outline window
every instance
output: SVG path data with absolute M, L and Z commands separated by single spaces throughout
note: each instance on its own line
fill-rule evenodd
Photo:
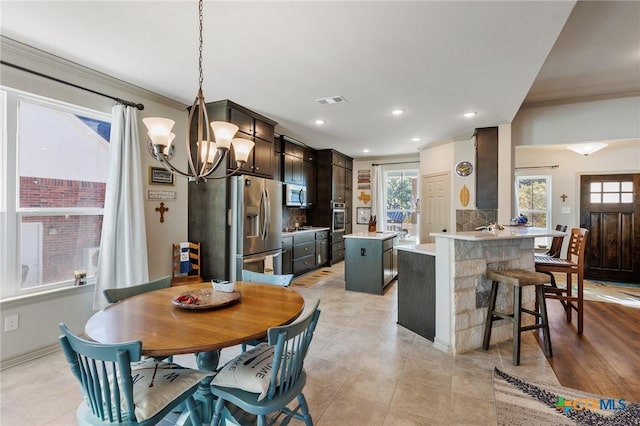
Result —
M 618 203 L 633 203 L 633 181 L 606 181 L 604 182 L 592 182 L 590 185 L 590 202 L 598 204 L 601 203 L 605 204 Z
M 6 243 L 0 265 L 6 273 L 3 277 L 2 298 L 74 284 L 74 270 L 86 270 L 88 277 L 95 276 L 98 251 L 101 235 L 109 152 L 110 115 L 8 89 L 4 93 L 6 101 L 2 119 L 7 128 L 5 148 L 7 166 L 1 176 L 3 189 L 0 199 L 3 216 L 7 217 L 0 226 L 0 234 L 6 234 Z
M 516 195 L 518 203 L 518 215 L 522 214 L 527 216 L 528 220 L 527 224 L 535 228 L 539 228 L 547 230 L 551 230 L 551 176 L 518 176 L 516 179 Z M 548 243 L 548 238 L 536 238 L 536 244 L 540 246 L 546 246 Z
M 415 240 L 418 232 L 418 208 L 419 204 L 418 193 L 418 170 L 394 170 L 385 172 L 385 196 L 386 218 L 387 230 L 399 232 L 401 239 Z

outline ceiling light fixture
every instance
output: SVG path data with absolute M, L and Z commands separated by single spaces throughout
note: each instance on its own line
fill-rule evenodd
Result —
M 369 150 L 371 149 L 366 148 L 362 149 L 362 151 L 363 153 L 367 153 L 371 151 Z
M 464 114 L 464 117 L 469 118 L 471 118 L 475 116 L 476 114 L 477 116 L 477 112 L 468 112 Z
M 403 114 L 404 112 L 404 110 L 402 109 L 394 109 L 392 112 L 393 115 L 398 116 Z
M 422 139 L 419 137 L 414 137 L 410 139 L 414 142 L 418 142 Z
M 216 178 L 222 178 L 230 176 L 238 170 L 245 164 L 254 145 L 253 141 L 234 137 L 239 128 L 235 124 L 219 121 L 209 123 L 205 101 L 202 90 L 203 76 L 202 64 L 203 60 L 203 0 L 199 0 L 198 4 L 199 12 L 199 89 L 193 104 L 190 109 L 187 125 L 186 138 L 186 147 L 189 170 L 185 172 L 181 171 L 170 163 L 174 153 L 175 149 L 172 143 L 175 136 L 171 131 L 175 123 L 173 120 L 159 117 L 150 117 L 142 120 L 147 128 L 149 137 L 148 146 L 151 153 L 167 170 L 187 178 L 191 182 L 206 182 L 207 178 L 222 164 L 229 150 L 233 145 L 237 167 L 233 172 Z M 193 132 L 192 125 L 197 111 L 197 118 Z M 209 124 L 214 134 L 214 140 L 211 139 Z M 192 133 L 197 140 L 191 140 Z
M 607 146 L 607 143 L 583 143 L 581 144 L 576 144 L 567 146 L 567 150 L 568 149 L 582 155 L 587 156 Z
M 318 119 L 313 122 L 317 125 L 322 125 L 326 123 L 326 121 L 322 119 Z

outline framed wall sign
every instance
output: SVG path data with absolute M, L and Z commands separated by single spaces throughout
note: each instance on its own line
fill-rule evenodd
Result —
M 161 167 L 157 167 L 149 166 L 149 184 L 156 185 L 174 185 L 174 174 L 165 169 Z
M 357 218 L 357 224 L 369 224 L 369 220 L 371 216 L 371 208 L 369 207 L 358 207 L 356 208 Z
M 466 161 L 461 161 L 456 165 L 455 170 L 457 175 L 464 177 L 471 175 L 473 171 L 473 166 L 470 162 Z

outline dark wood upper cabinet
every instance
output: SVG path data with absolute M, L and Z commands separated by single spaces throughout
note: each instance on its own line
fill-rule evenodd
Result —
M 290 154 L 284 153 L 283 156 L 283 181 L 286 183 L 300 184 L 299 185 L 303 184 L 303 165 L 304 161 L 299 157 L 294 156 Z
M 476 183 L 476 207 L 479 209 L 498 209 L 498 127 L 477 128 L 474 135 L 476 139 L 476 163 L 475 167 Z
M 273 142 L 274 140 L 274 126 L 268 123 L 256 118 L 254 121 L 254 136 L 263 140 Z
M 255 144 L 254 149 L 254 160 L 253 169 L 254 173 L 261 175 L 270 176 L 274 176 L 274 166 L 273 168 L 274 161 L 272 143 L 269 142 L 256 137 L 254 140 Z
M 212 102 L 206 104 L 210 121 L 226 121 L 237 125 L 239 129 L 236 136 L 254 141 L 255 145 L 248 160 L 239 172 L 246 174 L 253 174 L 265 177 L 272 178 L 274 173 L 274 130 L 277 123 L 270 119 L 228 100 Z M 228 158 L 227 170 L 234 170 L 237 166 L 232 148 Z
M 307 191 L 307 208 L 314 208 L 316 204 L 316 190 L 317 174 L 316 163 L 313 161 L 308 161 L 307 158 L 315 158 L 315 155 L 311 155 L 308 151 L 310 150 L 305 149 L 305 157 L 303 161 L 303 182 L 306 187 Z
M 229 122 L 233 123 L 239 127 L 238 131 L 250 136 L 254 136 L 254 117 L 244 112 L 232 107 L 229 107 Z

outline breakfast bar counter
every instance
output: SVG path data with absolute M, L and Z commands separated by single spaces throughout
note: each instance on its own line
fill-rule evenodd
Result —
M 536 237 L 564 235 L 556 231 L 536 230 L 529 227 L 506 227 L 502 230 L 447 233 L 431 233 L 435 238 L 435 261 L 436 269 L 435 311 L 436 317 L 434 347 L 444 351 L 456 354 L 462 353 L 481 347 L 482 343 L 491 283 L 484 275 L 486 270 L 521 269 L 534 270 L 534 241 Z M 499 321 L 494 324 L 492 331 L 492 344 L 512 338 L 512 324 L 508 321 Z M 511 312 L 513 303 L 513 292 L 510 288 L 508 292 L 500 291 L 498 295 L 497 306 L 502 312 Z M 533 288 L 527 288 L 523 293 L 523 306 L 532 309 L 534 302 Z

